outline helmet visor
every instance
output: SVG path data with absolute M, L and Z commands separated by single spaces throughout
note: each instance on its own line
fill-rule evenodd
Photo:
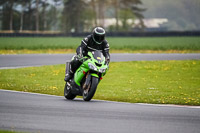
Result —
M 94 36 L 94 40 L 99 43 L 102 43 L 104 41 L 105 37 L 105 35 L 101 35 L 95 34 Z

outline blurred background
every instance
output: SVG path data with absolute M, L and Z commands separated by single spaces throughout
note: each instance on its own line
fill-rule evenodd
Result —
M 77 34 L 89 32 L 96 26 L 101 26 L 105 28 L 109 33 L 122 33 L 120 34 L 131 32 L 169 32 L 174 31 L 179 32 L 196 32 L 200 31 L 200 0 L 0 0 L 0 32 L 3 33 L 47 33 L 61 34 L 60 33 L 68 34 L 72 33 Z

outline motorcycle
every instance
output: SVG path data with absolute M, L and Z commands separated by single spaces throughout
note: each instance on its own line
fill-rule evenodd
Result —
M 74 74 L 73 78 L 67 82 L 66 82 L 64 90 L 64 96 L 66 99 L 73 100 L 77 95 L 79 96 L 83 96 L 83 100 L 86 101 L 90 101 L 94 95 L 96 91 L 97 87 L 99 83 L 105 75 L 107 72 L 109 68 L 109 66 L 106 62 L 105 58 L 102 53 L 103 52 L 97 51 L 91 51 L 93 52 L 88 52 L 88 55 L 81 58 L 79 60 L 83 62 L 81 66 L 78 68 Z M 67 68 L 69 68 L 69 62 L 67 65 Z

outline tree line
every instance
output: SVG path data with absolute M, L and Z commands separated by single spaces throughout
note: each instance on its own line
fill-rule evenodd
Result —
M 144 28 L 143 18 L 144 18 L 142 14 L 145 9 L 139 8 L 142 4 L 141 0 L 0 0 L 0 30 L 7 30 L 14 31 L 12 30 L 23 31 L 59 31 L 67 33 L 73 32 L 78 33 L 90 31 L 93 27 L 98 26 L 106 27 L 107 20 L 113 23 L 107 26 L 108 30 L 113 31 L 130 31 L 133 25 L 133 21 L 129 22 L 129 20 L 134 20 L 138 18 L 139 22 L 135 27 L 142 29 Z

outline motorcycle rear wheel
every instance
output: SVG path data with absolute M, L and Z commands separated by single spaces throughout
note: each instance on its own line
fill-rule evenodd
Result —
M 90 101 L 94 95 L 96 91 L 97 86 L 99 81 L 98 82 L 98 78 L 94 77 L 90 78 L 92 79 L 91 82 L 91 86 L 88 92 L 85 93 L 83 90 L 83 100 L 86 101 Z
M 71 90 L 67 84 L 66 82 L 64 90 L 64 97 L 69 100 L 73 100 L 76 96 L 77 95 L 72 94 Z

